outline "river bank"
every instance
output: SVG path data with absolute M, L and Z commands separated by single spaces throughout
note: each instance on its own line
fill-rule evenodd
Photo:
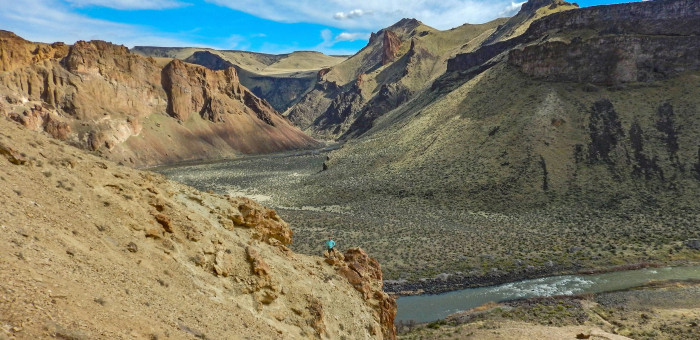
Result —
M 465 289 L 442 294 L 409 296 L 397 299 L 398 311 L 396 318 L 397 322 L 402 321 L 426 322 L 443 319 L 451 314 L 472 309 L 487 303 L 496 302 L 496 303 L 527 298 L 546 297 L 565 295 L 594 294 L 622 290 L 645 285 L 656 281 L 681 280 L 700 280 L 700 266 L 683 266 L 681 267 L 660 267 L 628 270 L 594 274 L 553 276 L 527 280 L 518 281 L 500 285 Z
M 441 294 L 464 289 L 499 285 L 518 281 L 565 275 L 585 275 L 615 272 L 648 268 L 690 266 L 699 266 L 700 262 L 687 261 L 660 262 L 647 262 L 598 268 L 586 268 L 582 267 L 566 268 L 533 268 L 527 271 L 517 272 L 495 273 L 479 276 L 462 276 L 455 274 L 428 279 L 423 279 L 416 282 L 399 282 L 390 280 L 384 281 L 384 290 L 395 297 Z
M 424 323 L 398 322 L 399 339 L 551 339 L 580 339 L 595 338 L 618 339 L 697 339 L 700 332 L 700 280 L 669 280 L 661 282 L 655 282 L 632 288 L 602 293 L 520 299 L 499 303 L 489 303 L 458 313 L 453 314 L 439 321 Z

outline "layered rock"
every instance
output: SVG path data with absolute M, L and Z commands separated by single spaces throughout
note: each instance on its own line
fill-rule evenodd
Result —
M 618 36 L 594 38 L 585 40 L 577 39 L 568 43 L 559 41 L 555 41 L 529 46 L 509 52 L 508 61 L 511 65 L 517 66 L 521 71 L 535 77 L 552 81 L 567 81 L 609 85 L 633 82 L 647 82 L 666 79 L 684 72 L 700 69 L 700 36 L 655 36 L 624 37 Z
M 202 118 L 215 122 L 223 122 L 225 116 L 232 114 L 241 114 L 247 107 L 261 120 L 274 127 L 272 116 L 276 114 L 273 108 L 266 102 L 258 98 L 240 84 L 236 71 L 233 66 L 221 71 L 213 71 L 207 68 L 184 63 L 176 59 L 163 68 L 162 75 L 162 84 L 168 96 L 168 104 L 166 112 L 170 115 L 180 120 L 187 120 L 192 112 L 198 113 Z
M 678 73 L 697 69 L 700 46 L 696 37 L 700 30 L 700 3 L 686 0 L 669 0 L 593 7 L 553 13 L 533 22 L 523 34 L 508 40 L 489 44 L 469 53 L 459 54 L 448 61 L 448 79 L 450 72 L 471 73 L 471 77 L 507 58 L 509 63 L 518 67 L 522 71 L 535 77 L 559 81 L 589 82 L 608 85 L 628 82 L 661 80 Z M 523 12 L 548 2 L 531 1 L 523 5 Z M 568 39 L 553 38 L 563 31 L 567 31 Z M 439 88 L 444 81 L 439 81 L 432 88 Z
M 127 48 L 102 41 L 80 41 L 69 47 L 60 43 L 50 45 L 28 42 L 6 31 L 0 37 L 0 58 L 3 72 L 0 76 L 1 113 L 33 129 L 46 131 L 53 136 L 84 148 L 97 151 L 112 159 L 139 165 L 149 165 L 196 158 L 230 157 L 240 153 L 272 152 L 316 145 L 314 140 L 295 128 L 266 103 L 240 84 L 235 69 L 214 71 L 175 60 L 162 69 L 153 59 L 131 54 Z M 208 123 L 201 124 L 191 118 L 193 112 Z M 165 119 L 164 113 L 176 119 Z
M 236 68 L 241 84 L 248 88 L 257 96 L 264 99 L 279 112 L 283 112 L 300 100 L 303 95 L 312 90 L 316 82 L 316 75 L 319 70 L 338 64 L 344 60 L 345 56 L 328 56 L 319 52 L 307 51 L 299 51 L 288 54 L 275 55 L 242 51 L 218 50 L 195 48 L 157 47 L 136 46 L 133 51 L 141 55 L 162 58 L 178 58 L 190 63 L 201 65 L 213 70 L 224 70 L 232 66 Z

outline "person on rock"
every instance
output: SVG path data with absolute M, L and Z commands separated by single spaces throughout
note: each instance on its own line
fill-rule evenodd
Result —
M 327 247 L 328 255 L 329 259 L 331 256 L 335 257 L 335 250 L 334 248 L 336 243 L 335 242 L 330 236 L 326 242 L 325 242 Z

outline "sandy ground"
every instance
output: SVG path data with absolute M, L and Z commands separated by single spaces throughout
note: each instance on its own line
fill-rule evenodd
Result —
M 20 127 L 14 123 L 0 119 L 0 182 L 0 301 L 0 339 L 31 339 L 50 338 L 73 339 L 254 339 L 302 338 L 355 339 L 382 337 L 374 313 L 348 281 L 318 257 L 295 254 L 274 239 L 267 241 L 260 233 L 281 223 L 271 219 L 269 210 L 244 199 L 204 193 L 167 180 L 161 175 L 122 167 Z M 266 216 L 257 227 L 249 228 L 236 226 L 231 221 L 240 215 L 239 205 L 244 203 Z

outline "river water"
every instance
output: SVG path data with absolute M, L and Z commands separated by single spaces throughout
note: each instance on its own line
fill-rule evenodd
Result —
M 625 289 L 640 286 L 653 281 L 700 279 L 700 266 L 674 267 L 654 268 L 587 275 L 572 275 L 548 277 L 530 280 L 526 280 L 495 286 L 467 289 L 434 295 L 425 295 L 402 297 L 397 300 L 398 310 L 395 321 L 405 321 L 428 322 L 443 319 L 451 314 L 467 310 L 491 302 L 499 302 L 523 298 L 554 296 L 559 295 L 571 295 L 589 293 L 599 293 Z

